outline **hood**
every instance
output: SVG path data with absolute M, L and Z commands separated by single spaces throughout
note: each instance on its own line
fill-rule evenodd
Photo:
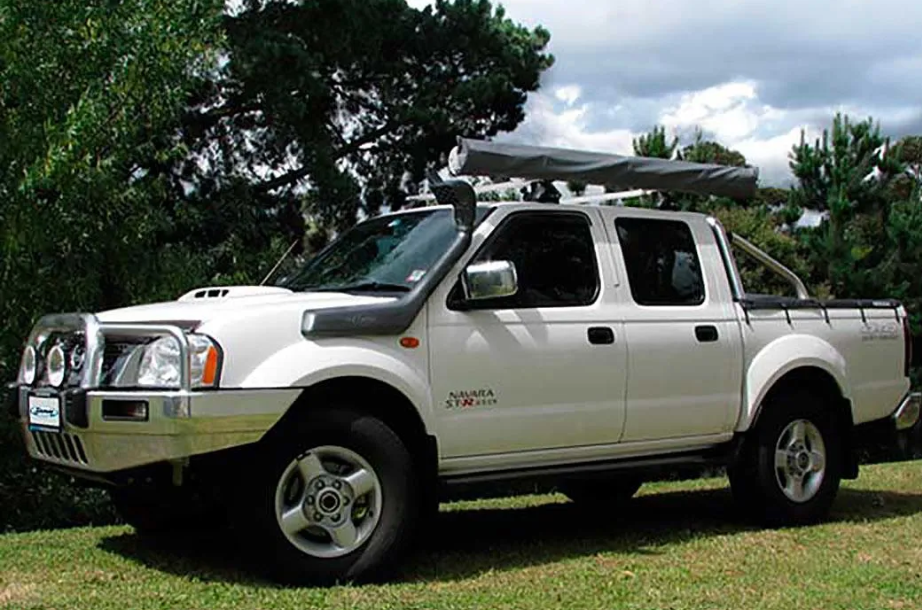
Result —
M 362 305 L 393 300 L 395 298 L 332 292 L 293 292 L 285 288 L 258 286 L 226 286 L 192 290 L 175 301 L 135 306 L 106 311 L 97 314 L 99 321 L 110 323 L 169 323 L 188 328 L 219 319 L 246 317 L 291 311 L 299 314 L 305 311 L 338 307 Z

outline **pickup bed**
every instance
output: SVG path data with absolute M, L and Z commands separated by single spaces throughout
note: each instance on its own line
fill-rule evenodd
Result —
M 108 488 L 126 520 L 145 532 L 198 524 L 224 524 L 224 516 L 262 551 L 277 578 L 298 583 L 366 579 L 391 567 L 443 497 L 471 485 L 542 481 L 588 505 L 613 510 L 663 469 L 725 465 L 735 497 L 752 515 L 769 524 L 807 523 L 825 516 L 843 478 L 858 476 L 856 450 L 865 427 L 908 428 L 919 416 L 919 396 L 910 393 L 907 312 L 895 301 L 815 301 L 791 273 L 708 216 L 617 207 L 513 203 L 477 204 L 467 183 L 453 181 L 432 186 L 443 204 L 365 220 L 279 285 L 196 289 L 178 300 L 93 314 L 55 314 L 38 321 L 26 344 L 18 380 L 10 389 L 31 457 Z M 732 255 L 734 243 L 789 279 L 798 297 L 766 297 L 746 293 Z

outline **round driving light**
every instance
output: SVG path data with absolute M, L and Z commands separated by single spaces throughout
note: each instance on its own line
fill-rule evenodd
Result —
M 56 387 L 60 387 L 64 381 L 66 365 L 65 354 L 63 348 L 59 345 L 55 345 L 48 353 L 46 361 L 48 383 L 52 386 Z
M 25 348 L 22 359 L 22 380 L 25 384 L 30 385 L 35 381 L 37 366 L 36 352 L 33 346 L 30 345 Z

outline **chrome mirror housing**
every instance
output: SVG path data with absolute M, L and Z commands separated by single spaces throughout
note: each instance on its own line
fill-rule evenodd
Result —
M 506 297 L 516 294 L 518 289 L 516 269 L 514 263 L 506 260 L 475 263 L 468 266 L 463 275 L 463 283 L 466 300 L 480 300 Z

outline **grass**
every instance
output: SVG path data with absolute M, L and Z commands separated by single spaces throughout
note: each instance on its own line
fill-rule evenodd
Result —
M 861 478 L 844 486 L 828 523 L 797 529 L 768 530 L 751 527 L 736 513 L 724 479 L 647 485 L 628 510 L 602 518 L 589 516 L 561 496 L 526 496 L 509 499 L 459 503 L 443 506 L 438 536 L 411 556 L 398 580 L 387 584 L 321 589 L 282 588 L 253 576 L 258 558 L 244 557 L 231 540 L 217 535 L 152 542 L 138 538 L 129 527 L 100 527 L 0 535 L 0 608 L 186 608 L 299 608 L 600 608 L 721 608 L 870 608 L 899 609 L 922 608 L 922 465 L 918 461 L 863 467 Z

